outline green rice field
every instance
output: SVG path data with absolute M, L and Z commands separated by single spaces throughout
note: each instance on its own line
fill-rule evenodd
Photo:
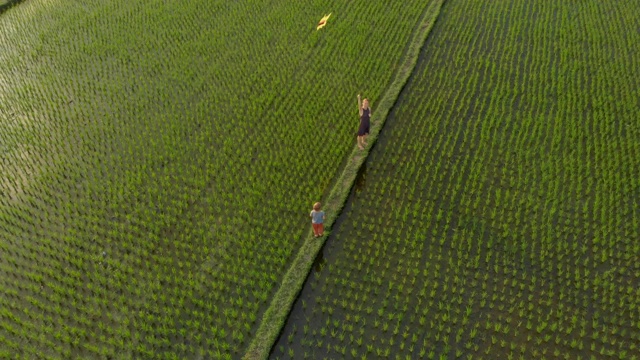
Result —
M 374 1 L 257 1 L 23 0 L 3 9 L 0 1 L 0 359 L 640 359 L 640 15 L 637 1 L 440 0 Z M 370 98 L 374 115 L 370 149 L 356 151 L 357 93 Z M 327 237 L 311 238 L 309 212 L 316 200 L 327 204 Z M 324 29 L 315 30 L 319 18 L 332 13 Z
M 68 2 L 28 0 L 3 13 L 0 19 L 0 114 L 1 118 L 0 240 L 0 357 L 32 359 L 107 358 L 238 358 L 243 354 L 277 285 L 308 228 L 307 214 L 311 204 L 326 193 L 352 142 L 357 123 L 356 96 L 359 91 L 375 100 L 389 82 L 425 4 L 419 1 L 387 6 L 355 2 L 223 1 L 168 2 L 160 1 L 88 1 Z M 331 26 L 316 33 L 315 24 L 326 9 L 335 12 Z M 365 48 L 376 58 L 361 56 Z
M 446 1 L 412 77 L 396 105 L 366 165 L 338 227 L 314 267 L 271 357 L 275 359 L 378 358 L 414 359 L 640 359 L 640 179 L 640 72 L 638 48 L 640 21 L 634 2 L 470 1 Z

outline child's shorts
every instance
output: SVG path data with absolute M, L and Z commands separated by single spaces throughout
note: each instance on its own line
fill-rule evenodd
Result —
M 312 225 L 314 233 L 314 235 L 322 235 L 323 233 L 323 225 L 322 223 L 318 224 L 313 223 Z

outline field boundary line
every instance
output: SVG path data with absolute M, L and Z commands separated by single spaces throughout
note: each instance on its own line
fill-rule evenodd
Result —
M 366 159 L 371 148 L 375 143 L 389 113 L 407 82 L 417 63 L 419 55 L 428 35 L 436 21 L 445 0 L 432 0 L 418 24 L 414 35 L 410 42 L 403 60 L 396 73 L 394 80 L 384 94 L 371 120 L 372 124 L 371 130 L 365 150 L 359 150 L 355 145 L 341 174 L 324 203 L 323 209 L 327 214 L 325 225 L 328 231 L 338 217 L 347 200 L 359 169 Z M 264 313 L 257 332 L 251 341 L 243 358 L 244 360 L 267 359 L 273 346 L 285 324 L 292 307 L 302 288 L 317 255 L 324 245 L 329 233 L 327 230 L 322 238 L 314 238 L 310 229 L 290 268 L 286 272 L 275 295 Z

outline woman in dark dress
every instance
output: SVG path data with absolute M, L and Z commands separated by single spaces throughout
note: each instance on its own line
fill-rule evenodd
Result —
M 359 149 L 363 150 L 366 145 L 366 137 L 369 133 L 370 129 L 371 110 L 369 106 L 369 102 L 367 98 L 361 101 L 360 93 L 357 96 L 358 100 L 359 116 L 359 126 L 357 134 L 357 141 Z

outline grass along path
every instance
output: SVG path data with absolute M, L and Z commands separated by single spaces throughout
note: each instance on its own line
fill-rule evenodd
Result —
M 415 31 L 413 38 L 410 42 L 404 60 L 399 68 L 398 73 L 376 108 L 372 120 L 372 126 L 367 147 L 361 151 L 355 145 L 350 155 L 346 165 L 324 204 L 323 208 L 327 215 L 325 226 L 327 230 L 325 236 L 319 239 L 314 238 L 310 230 L 304 242 L 290 268 L 285 275 L 270 305 L 264 314 L 257 332 L 243 358 L 248 359 L 267 359 L 271 349 L 285 323 L 292 306 L 303 285 L 315 258 L 326 240 L 332 225 L 338 217 L 346 201 L 359 169 L 366 159 L 368 154 L 384 124 L 387 116 L 407 81 L 417 62 L 422 47 L 439 14 L 444 0 L 433 0 L 427 8 Z

